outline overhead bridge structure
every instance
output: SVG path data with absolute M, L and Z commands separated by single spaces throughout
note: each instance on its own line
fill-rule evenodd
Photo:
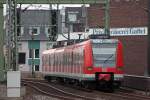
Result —
M 17 40 L 18 40 L 17 37 L 17 25 L 16 20 L 17 22 L 16 9 L 16 5 L 19 4 L 102 4 L 104 5 L 105 15 L 104 21 L 105 25 L 104 24 L 105 28 L 105 33 L 108 34 L 109 34 L 109 4 L 110 0 L 0 0 L 0 81 L 3 80 L 4 76 L 3 78 L 5 72 L 6 72 L 5 68 L 4 59 L 4 50 L 3 52 L 4 44 L 4 38 L 5 34 L 4 29 L 4 23 L 3 8 L 3 4 L 5 4 L 9 6 L 9 9 L 13 10 L 12 11 L 12 13 L 10 13 L 14 16 L 10 18 L 12 19 L 10 20 L 13 20 L 11 24 L 9 24 L 11 28 L 11 32 L 8 34 L 12 34 L 14 40 L 13 41 L 13 45 L 14 51 L 13 51 L 15 55 L 13 55 L 13 63 L 15 63 L 16 67 L 16 71 L 17 69 Z M 9 14 L 9 11 L 8 12 Z

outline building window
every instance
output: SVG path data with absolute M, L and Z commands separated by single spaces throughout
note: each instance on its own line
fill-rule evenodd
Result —
M 35 49 L 35 58 L 39 58 L 39 49 Z
M 68 12 L 68 21 L 71 22 L 76 22 L 77 20 L 77 16 L 78 12 Z
M 34 56 L 32 50 L 35 50 L 33 49 L 29 49 L 29 58 L 32 58 L 32 55 L 34 59 Z
M 39 35 L 40 33 L 40 27 L 30 27 L 29 30 L 29 34 L 32 35 Z
M 35 71 L 39 71 L 39 65 L 35 65 Z
M 22 43 L 18 43 L 18 49 L 21 50 L 22 50 Z
M 22 27 L 17 27 L 17 36 L 22 36 L 24 33 L 24 27 L 20 26 Z
M 45 33 L 48 38 L 51 34 L 50 31 L 50 28 L 48 27 L 45 28 Z
M 39 58 L 39 49 L 29 49 L 29 58 L 32 58 L 33 55 L 33 58 Z M 32 52 L 32 50 L 33 50 L 33 51 Z
M 18 62 L 20 64 L 25 64 L 26 54 L 27 53 L 19 53 Z

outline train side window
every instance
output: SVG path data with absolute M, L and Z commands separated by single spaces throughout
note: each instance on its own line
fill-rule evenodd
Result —
M 66 64 L 65 65 L 66 62 L 66 56 L 65 58 L 66 54 L 64 52 L 64 67 Z
M 49 68 L 51 65 L 51 57 L 49 53 Z
M 44 57 L 44 65 L 46 65 L 46 54 Z
M 79 51 L 79 68 L 81 65 L 81 54 L 80 56 L 81 53 Z
M 69 51 L 69 53 L 68 62 L 70 68 L 71 62 L 71 55 Z
M 60 69 L 61 61 L 61 55 L 60 52 L 58 57 L 59 61 L 59 67 Z
M 59 61 L 58 56 L 59 54 L 57 52 L 57 68 L 59 65 Z
M 75 68 L 77 65 L 77 52 L 75 55 Z
M 61 58 L 61 54 L 59 52 L 58 56 L 59 54 L 58 59 L 59 63 L 58 67 L 60 68 Z
M 72 52 L 72 65 L 74 68 L 74 52 Z
M 57 53 L 55 56 L 56 59 L 55 60 L 56 63 L 55 64 L 56 68 L 58 63 L 57 58 Z
M 71 52 L 71 66 L 73 66 L 73 52 Z
M 54 56 L 55 55 L 51 54 L 51 66 L 53 70 L 54 62 Z
M 65 66 L 65 52 L 63 55 L 63 66 Z
M 76 61 L 77 65 L 78 66 L 79 59 L 78 55 L 78 51 L 76 56 L 77 62 Z
M 57 54 L 55 54 L 55 66 L 57 66 Z
M 47 54 L 47 67 L 49 64 L 49 60 L 48 62 L 49 56 Z
M 68 51 L 67 56 L 67 63 L 69 67 L 69 55 L 70 55 Z
M 65 58 L 66 56 L 66 67 L 67 65 L 67 52 Z
M 53 66 L 52 63 L 53 65 L 53 61 L 52 54 L 50 54 L 50 58 L 51 66 Z
M 58 56 L 59 54 L 57 52 L 57 59 L 58 63 L 57 61 L 57 67 L 59 67 L 59 61 Z
M 62 54 L 62 66 L 64 66 L 64 54 Z
M 47 63 L 47 59 L 45 54 L 45 67 Z
M 55 67 L 55 62 L 56 64 L 55 59 L 55 52 L 54 54 L 54 60 L 53 67 Z
M 46 54 L 46 65 L 48 65 L 48 58 Z
M 59 65 L 58 53 L 57 54 L 57 68 Z
M 61 68 L 62 56 L 61 52 L 60 55 L 60 59 L 59 57 L 60 61 L 60 64 L 59 68 Z
M 66 66 L 68 66 L 68 53 L 66 53 Z
M 74 52 L 72 52 L 72 66 L 74 66 Z
M 78 52 L 78 68 L 80 65 L 80 52 Z
M 56 68 L 58 65 L 58 57 L 56 53 Z
M 59 56 L 60 62 L 59 70 L 60 69 L 61 69 L 62 63 L 62 54 L 60 52 L 60 58 Z M 60 70 L 60 71 L 61 71 L 61 70 Z
M 69 54 L 67 52 L 67 66 L 69 66 Z
M 68 65 L 70 68 L 70 51 L 68 54 Z

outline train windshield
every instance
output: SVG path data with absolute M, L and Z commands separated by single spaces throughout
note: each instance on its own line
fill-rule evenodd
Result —
M 93 55 L 94 65 L 96 67 L 115 67 L 116 63 L 116 52 L 117 42 L 112 41 L 114 42 L 109 41 L 109 42 L 104 41 L 102 42 L 93 42 L 92 47 L 93 51 Z

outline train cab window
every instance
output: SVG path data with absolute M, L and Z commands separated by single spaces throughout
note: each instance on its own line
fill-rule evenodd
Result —
M 93 51 L 93 55 L 94 65 L 96 67 L 115 67 L 116 61 L 115 63 L 116 59 L 116 51 L 117 43 L 94 43 L 92 44 L 93 48 L 92 46 Z

